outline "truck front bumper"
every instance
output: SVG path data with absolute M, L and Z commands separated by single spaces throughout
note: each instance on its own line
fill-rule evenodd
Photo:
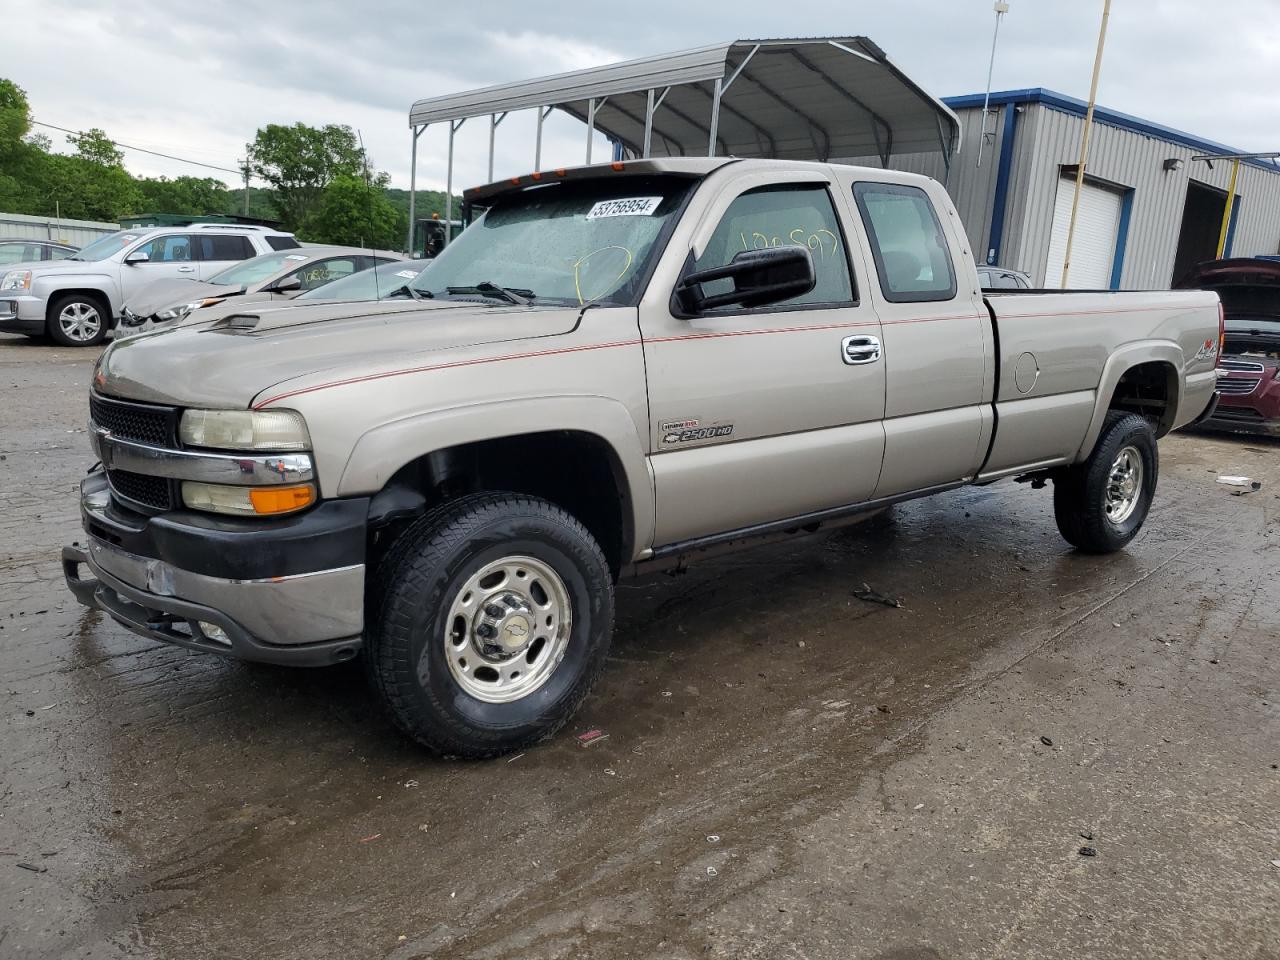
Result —
M 367 501 L 330 501 L 293 520 L 252 525 L 232 524 L 197 516 L 127 517 L 111 506 L 106 478 L 99 472 L 82 482 L 81 501 L 82 521 L 88 537 L 87 548 L 63 547 L 62 562 L 67 586 L 82 604 L 104 611 L 130 630 L 157 641 L 249 660 L 299 666 L 321 666 L 353 659 L 362 644 L 365 571 L 363 541 Z M 195 559 L 203 571 L 180 566 L 165 557 L 166 547 L 174 556 Z M 299 569 L 300 556 L 320 561 L 319 569 Z M 245 575 L 268 573 L 264 565 L 283 571 L 277 575 Z
M 44 299 L 26 295 L 12 296 L 0 297 L 0 332 L 12 332 L 28 334 L 36 334 L 43 333 L 45 329 L 45 315 L 46 303 Z

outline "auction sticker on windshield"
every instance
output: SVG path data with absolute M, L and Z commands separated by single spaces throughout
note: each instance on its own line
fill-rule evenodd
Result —
M 599 218 L 623 216 L 647 216 L 653 214 L 662 201 L 662 197 L 635 197 L 600 201 L 594 204 L 584 219 L 590 220 Z

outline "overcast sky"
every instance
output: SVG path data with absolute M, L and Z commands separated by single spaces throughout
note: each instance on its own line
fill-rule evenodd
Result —
M 270 122 L 343 123 L 359 129 L 377 166 L 390 172 L 394 186 L 409 185 L 408 107 L 416 99 L 727 40 L 757 37 L 867 35 L 927 90 L 939 96 L 983 91 L 994 17 L 991 0 L 808 0 L 802 4 L 763 0 L 647 0 L 638 3 L 399 0 L 274 0 L 270 3 L 220 0 L 41 1 L 38 5 L 0 0 L 9 27 L 21 27 L 6 46 L 0 73 L 27 89 L 36 119 L 71 128 L 101 127 L 118 141 L 232 168 L 259 126 Z M 1280 0 L 1114 0 L 1098 103 L 1250 151 L 1280 150 Z M 992 88 L 1045 87 L 1086 98 L 1103 0 L 1012 0 L 1001 30 Z M 499 128 L 496 177 L 531 170 L 533 117 L 514 114 Z M 473 120 L 459 135 L 455 184 L 458 189 L 486 179 L 487 124 Z M 548 120 L 543 165 L 581 163 L 586 130 L 569 117 Z M 420 142 L 419 184 L 443 186 L 446 135 L 442 127 L 429 129 Z M 235 177 L 126 150 L 126 166 L 137 175 L 213 175 L 234 183 Z M 63 135 L 50 132 L 56 149 L 65 149 Z

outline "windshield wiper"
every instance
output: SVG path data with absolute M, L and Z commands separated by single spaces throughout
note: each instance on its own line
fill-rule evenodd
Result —
M 507 289 L 489 281 L 483 281 L 472 286 L 447 286 L 446 291 L 451 295 L 478 295 L 501 299 L 516 305 L 525 305 L 531 302 L 535 295 L 532 290 L 519 288 Z
M 414 300 L 433 299 L 435 294 L 428 290 L 419 290 L 415 288 L 409 283 L 406 283 L 401 286 L 390 291 L 385 297 L 387 299 L 401 295 L 406 294 Z

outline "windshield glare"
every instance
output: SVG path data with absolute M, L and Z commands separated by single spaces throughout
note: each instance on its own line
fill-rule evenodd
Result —
M 426 260 L 411 261 L 394 261 L 355 273 L 299 295 L 295 300 L 370 301 L 380 300 L 418 277 L 423 268 L 432 261 Z
M 450 286 L 458 296 L 475 297 L 458 289 L 486 283 L 533 295 L 535 303 L 635 305 L 666 229 L 694 181 L 681 177 L 604 177 L 594 180 L 555 183 L 502 198 L 469 227 L 459 234 L 413 283 L 414 289 L 437 298 L 450 296 Z
M 218 285 L 244 286 L 264 280 L 278 272 L 290 263 L 296 261 L 299 265 L 308 258 L 289 250 L 262 255 L 236 264 L 210 277 L 207 282 Z
M 80 261 L 100 261 L 108 258 L 139 238 L 141 234 L 137 232 L 131 232 L 126 230 L 110 234 L 100 238 L 84 247 L 68 259 Z

